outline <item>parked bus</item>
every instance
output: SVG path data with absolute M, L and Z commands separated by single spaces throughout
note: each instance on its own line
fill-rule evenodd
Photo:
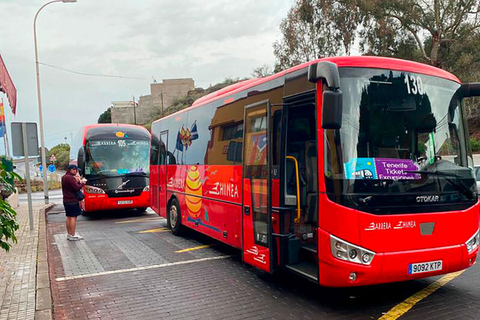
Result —
M 144 212 L 149 205 L 149 165 L 150 133 L 144 127 L 125 124 L 96 124 L 83 127 L 76 136 L 72 144 L 70 157 L 72 163 L 77 164 L 81 173 L 88 180 L 83 189 L 85 197 L 81 208 L 86 212 L 120 209 L 136 209 L 140 212 Z
M 473 266 L 478 252 L 479 230 L 479 205 L 473 170 L 473 163 L 462 99 L 480 94 L 480 84 L 463 84 L 453 75 L 443 70 L 419 63 L 383 57 L 333 57 L 309 62 L 268 77 L 243 81 L 198 99 L 191 107 L 156 121 L 152 124 L 151 174 L 150 180 L 151 206 L 160 216 L 167 218 L 168 227 L 177 235 L 186 226 L 241 250 L 244 261 L 266 272 L 287 269 L 324 286 L 340 287 L 365 285 L 410 280 L 452 272 Z

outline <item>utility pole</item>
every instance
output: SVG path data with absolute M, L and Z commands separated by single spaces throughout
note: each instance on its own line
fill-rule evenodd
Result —
M 136 124 L 136 107 L 135 98 L 136 97 L 132 96 L 133 101 L 133 105 L 134 121 L 135 126 Z

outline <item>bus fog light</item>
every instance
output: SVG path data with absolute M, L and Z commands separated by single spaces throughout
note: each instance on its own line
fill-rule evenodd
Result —
M 357 255 L 357 251 L 354 249 L 353 249 L 349 251 L 349 258 L 352 260 L 356 259 L 358 254 Z
M 353 282 L 354 281 L 356 281 L 357 277 L 356 273 L 355 272 L 351 272 L 349 276 L 349 280 Z

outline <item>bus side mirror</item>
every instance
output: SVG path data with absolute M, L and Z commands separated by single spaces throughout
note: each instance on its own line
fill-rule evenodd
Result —
M 176 164 L 176 159 L 174 155 L 169 151 L 167 151 L 167 153 L 168 163 L 166 164 Z
M 480 96 L 480 83 L 476 82 L 477 83 L 464 83 L 461 85 L 461 89 L 463 97 L 473 97 Z
M 342 121 L 343 105 L 342 92 L 339 90 L 335 91 L 324 91 L 323 95 L 322 118 L 322 129 L 340 129 Z
M 80 174 L 82 174 L 84 173 L 85 157 L 84 149 L 85 148 L 81 147 L 78 152 L 77 161 L 77 167 L 79 168 L 80 172 Z

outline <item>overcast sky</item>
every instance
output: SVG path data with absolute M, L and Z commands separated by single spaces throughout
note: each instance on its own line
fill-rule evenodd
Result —
M 273 42 L 282 36 L 278 26 L 295 0 L 217 0 L 211 1 L 177 0 L 78 0 L 77 3 L 53 3 L 44 8 L 37 19 L 37 31 L 39 62 L 56 67 L 40 66 L 41 85 L 46 144 L 47 149 L 64 142 L 70 143 L 71 136 L 76 134 L 82 125 L 96 123 L 99 115 L 111 105 L 111 101 L 122 101 L 149 94 L 149 85 L 155 78 L 159 83 L 163 79 L 192 77 L 196 86 L 205 88 L 228 78 L 249 77 L 254 68 L 274 64 Z M 48 0 L 0 0 L 0 52 L 18 92 L 17 115 L 11 114 L 6 95 L 0 93 L 5 103 L 8 131 L 12 121 L 38 121 L 38 111 L 34 57 L 33 24 L 35 13 Z M 72 72 L 120 76 L 116 77 L 87 76 Z M 0 154 L 4 154 L 3 141 L 0 141 Z

